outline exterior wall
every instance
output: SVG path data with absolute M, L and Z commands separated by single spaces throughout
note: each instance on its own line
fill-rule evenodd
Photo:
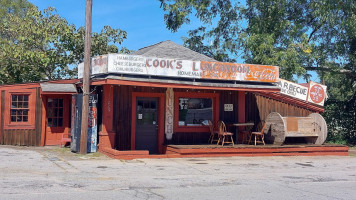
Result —
M 242 110 L 239 106 L 239 101 L 238 96 L 239 92 L 235 91 L 230 91 L 208 90 L 188 90 L 188 93 L 191 92 L 203 94 L 216 94 L 219 96 L 218 101 L 218 107 L 214 110 L 219 110 L 218 117 L 215 121 L 216 124 L 220 119 L 226 123 L 231 123 L 238 122 L 238 113 Z M 208 129 L 201 131 L 196 131 L 180 132 L 175 129 L 172 140 L 166 142 L 169 144 L 206 144 L 208 140 L 210 135 L 208 128 L 209 127 L 205 127 Z M 233 111 L 224 111 L 224 104 L 233 104 Z M 187 89 L 175 89 L 174 92 L 187 92 Z M 233 128 L 227 127 L 230 131 L 234 131 Z
M 46 94 L 42 93 L 39 81 L 36 83 L 16 84 L 12 85 L 0 85 L 0 144 L 7 145 L 41 146 L 45 146 L 46 120 L 46 105 L 45 98 L 41 98 Z M 11 94 L 24 94 L 29 95 L 29 116 L 28 122 L 11 122 L 10 116 L 11 104 Z M 48 83 L 69 83 L 73 84 L 79 81 L 77 79 L 70 79 L 66 80 L 49 81 Z M 57 95 L 63 95 L 63 93 L 57 93 Z M 70 117 L 69 114 L 65 117 Z M 50 93 L 51 95 L 56 93 Z
M 312 113 L 313 113 L 313 111 L 299 106 L 287 103 L 283 103 L 281 99 L 274 99 L 260 95 L 252 93 L 248 93 L 246 96 L 246 121 L 253 121 L 256 125 L 259 121 L 263 120 L 265 121 L 269 113 L 273 112 L 277 112 L 283 116 L 292 116 L 305 117 Z
M 102 91 L 98 92 L 99 98 L 99 104 L 98 108 L 99 136 L 98 141 L 99 147 L 99 151 L 101 147 L 102 148 L 106 147 L 111 148 L 115 148 L 115 137 L 116 133 L 115 133 L 113 124 L 114 120 L 114 112 L 113 108 L 114 104 L 113 101 L 118 97 L 114 98 L 113 95 L 113 86 L 111 85 L 103 85 L 102 87 Z M 100 118 L 101 115 L 101 120 Z
M 125 86 L 113 85 L 112 91 L 113 97 L 113 129 L 116 133 L 115 138 L 115 149 L 120 150 L 131 150 L 131 135 L 132 113 L 132 92 L 151 93 L 160 93 L 165 94 L 166 88 L 155 88 L 147 87 Z
M 132 107 L 132 92 L 145 94 L 150 93 L 161 93 L 165 95 L 166 88 L 141 87 L 117 85 L 112 85 L 112 89 L 113 105 L 113 130 L 115 133 L 115 143 L 113 148 L 119 150 L 131 150 L 131 141 Z M 239 99 L 237 91 L 224 91 L 204 90 L 178 89 L 174 89 L 174 93 L 187 93 L 188 95 L 193 93 L 198 94 L 214 94 L 218 96 L 218 108 L 215 110 L 219 110 L 218 114 L 219 118 L 214 120 L 217 121 L 222 120 L 227 123 L 238 122 L 238 113 L 240 109 L 238 103 Z M 202 130 L 178 131 L 174 130 L 173 139 L 168 141 L 165 138 L 165 143 L 170 144 L 193 144 L 206 143 L 208 140 L 210 134 L 208 128 Z M 233 104 L 233 112 L 224 112 L 224 104 Z M 110 147 L 110 144 L 103 144 L 102 146 Z M 103 107 L 103 111 L 106 107 L 106 103 Z M 105 123 L 105 119 L 103 119 L 103 124 Z
M 41 146 L 42 120 L 42 108 L 40 92 L 39 84 L 29 84 L 29 86 L 25 87 L 22 85 L 18 86 L 6 87 L 0 88 L 1 92 L 1 107 L 0 112 L 1 116 L 0 123 L 0 143 L 4 145 L 16 145 L 37 146 Z M 29 94 L 29 107 L 28 122 L 15 123 L 11 122 L 10 118 L 10 114 L 11 104 L 10 106 L 11 98 L 10 100 L 12 94 Z

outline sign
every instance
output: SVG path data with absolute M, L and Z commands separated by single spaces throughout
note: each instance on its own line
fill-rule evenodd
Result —
M 93 57 L 91 60 L 90 75 L 107 73 L 108 71 L 108 55 L 103 55 L 101 56 Z M 78 78 L 83 78 L 84 62 L 78 65 Z
M 202 61 L 200 66 L 201 78 L 210 79 L 233 80 L 247 81 L 270 82 L 277 82 L 279 77 L 279 68 L 275 66 L 260 65 L 244 64 L 226 63 L 220 62 L 210 62 Z M 198 68 L 194 67 L 195 71 Z
M 278 85 L 281 89 L 280 93 L 295 98 L 305 101 L 306 101 L 308 93 L 308 87 L 303 86 L 296 83 L 291 82 L 283 79 L 279 79 Z
M 142 75 L 172 77 L 198 79 L 232 80 L 239 81 L 275 82 L 277 82 L 279 78 L 279 68 L 276 66 L 241 64 L 218 62 L 197 61 L 173 59 L 165 58 L 147 57 L 136 55 L 114 54 L 110 54 L 97 57 L 92 59 L 91 75 L 97 74 L 108 73 L 133 74 Z M 83 78 L 83 65 L 82 63 L 78 65 L 78 78 Z
M 314 82 L 310 81 L 309 83 L 309 87 L 308 87 L 295 83 L 283 79 L 279 79 L 278 85 L 281 89 L 280 93 L 297 99 L 305 101 L 322 106 L 323 106 L 326 98 L 327 98 L 326 93 L 327 86 Z
M 309 89 L 308 102 L 309 102 L 323 106 L 326 98 L 326 92 L 327 86 L 319 84 L 319 83 L 314 82 L 310 81 L 309 84 Z
M 173 121 L 174 115 L 174 93 L 173 88 L 167 88 L 166 93 L 166 104 L 165 109 L 166 107 L 165 118 L 165 130 L 166 138 L 167 140 L 171 140 L 174 132 L 173 128 L 174 126 L 174 119 Z
M 233 111 L 233 104 L 224 104 L 224 111 Z

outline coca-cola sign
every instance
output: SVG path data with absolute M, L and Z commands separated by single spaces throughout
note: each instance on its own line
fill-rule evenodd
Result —
M 319 84 L 320 83 L 312 82 L 313 81 L 309 82 L 309 89 L 308 102 L 309 102 L 323 106 L 326 98 L 326 92 L 327 86 Z

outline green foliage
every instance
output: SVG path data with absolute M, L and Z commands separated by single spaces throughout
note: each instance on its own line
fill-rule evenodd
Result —
M 1 20 L 8 14 L 16 15 L 20 16 L 24 16 L 28 8 L 32 7 L 33 5 L 25 0 L 0 0 L 0 20 Z
M 1 65 L 0 72 L 0 84 L 5 84 L 29 82 L 44 80 L 50 80 L 64 78 L 69 78 L 75 76 L 76 72 L 68 67 L 78 64 L 83 61 L 84 53 L 84 40 L 85 30 L 83 27 L 77 28 L 55 13 L 55 8 L 50 8 L 40 11 L 34 6 L 26 1 L 19 0 L 15 1 L 23 4 L 15 4 L 10 1 L 2 0 L 0 3 L 1 7 L 0 18 L 2 25 L 0 28 L 0 61 Z M 92 56 L 105 54 L 111 52 L 129 52 L 125 47 L 120 49 L 114 44 L 121 44 L 126 37 L 126 32 L 118 29 L 113 29 L 109 26 L 105 26 L 103 30 L 99 33 L 92 32 Z
M 295 77 L 309 79 L 311 70 L 316 72 L 328 87 L 330 96 L 325 105 L 326 111 L 324 115 L 329 125 L 329 134 L 332 140 L 341 139 L 348 143 L 356 144 L 356 96 L 356 2 L 352 0 L 337 1 L 323 0 L 247 0 L 245 6 L 234 0 L 160 0 L 161 6 L 166 13 L 164 17 L 168 30 L 177 31 L 184 23 L 189 23 L 191 18 L 195 17 L 201 22 L 201 26 L 188 32 L 189 37 L 183 38 L 185 46 L 221 61 L 233 61 L 238 57 L 242 56 L 246 63 L 273 65 L 279 66 L 281 78 L 291 80 Z

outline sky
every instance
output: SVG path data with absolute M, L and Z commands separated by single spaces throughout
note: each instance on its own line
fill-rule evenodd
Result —
M 184 25 L 178 32 L 174 33 L 166 29 L 166 26 L 164 22 L 164 13 L 158 0 L 93 0 L 92 15 L 92 31 L 96 32 L 100 32 L 105 25 L 109 25 L 113 28 L 119 28 L 127 32 L 127 38 L 121 45 L 131 50 L 137 50 L 140 48 L 155 44 L 162 41 L 169 40 L 181 45 L 183 44 L 181 37 L 186 36 L 187 31 L 194 28 L 194 24 Z M 42 10 L 50 6 L 56 8 L 58 14 L 62 17 L 66 19 L 68 23 L 76 25 L 77 27 L 85 25 L 85 10 L 86 0 L 28 0 Z
M 127 32 L 127 38 L 122 44 L 122 46 L 134 51 L 144 47 L 152 45 L 163 41 L 170 40 L 181 45 L 183 45 L 182 36 L 187 36 L 187 31 L 194 29 L 200 24 L 197 19 L 191 18 L 191 23 L 188 25 L 183 25 L 178 32 L 173 33 L 167 29 L 164 20 L 164 13 L 160 5 L 159 0 L 93 0 L 92 15 L 92 32 L 100 32 L 106 24 L 116 29 L 118 28 Z M 69 24 L 73 24 L 79 27 L 85 25 L 85 12 L 86 0 L 27 0 L 37 6 L 41 10 L 42 10 L 48 7 L 54 7 L 59 15 L 67 20 Z M 320 81 L 315 72 L 311 72 L 312 76 L 311 80 L 318 82 Z M 244 63 L 244 60 L 236 57 L 237 63 Z M 298 82 L 306 82 L 299 78 Z

